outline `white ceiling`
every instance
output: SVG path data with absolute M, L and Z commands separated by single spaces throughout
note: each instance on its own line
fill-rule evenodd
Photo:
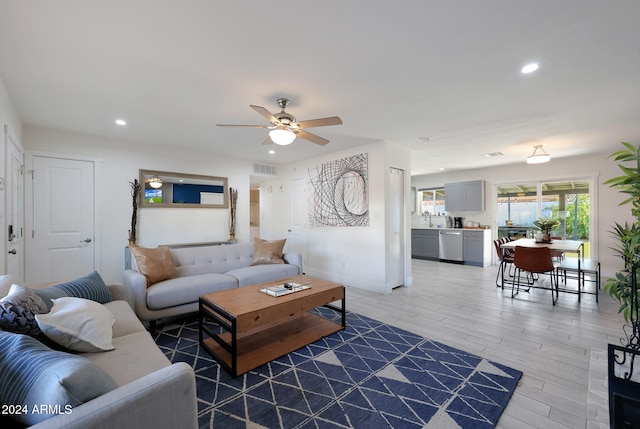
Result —
M 539 143 L 555 158 L 618 150 L 622 140 L 640 144 L 640 0 L 437 1 L 417 0 L 234 1 L 208 0 L 0 0 L 0 74 L 24 124 L 60 129 L 162 145 L 187 146 L 254 161 L 281 164 L 382 140 L 411 147 L 413 175 L 523 161 Z M 264 143 L 267 129 L 219 128 L 216 123 L 267 124 L 265 119 L 249 108 L 249 104 L 260 105 L 275 113 L 277 97 L 292 99 L 287 111 L 299 120 L 338 115 L 345 124 L 308 130 L 332 141 L 324 148 L 299 139 L 270 156 Z M 523 76 L 519 69 L 532 60 L 541 64 L 538 72 Z M 481 154 L 502 151 L 504 156 L 486 159 Z M 127 119 L 127 127 L 115 126 L 115 118 Z

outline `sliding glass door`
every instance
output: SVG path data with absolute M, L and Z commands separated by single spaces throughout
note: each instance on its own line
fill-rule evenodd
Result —
M 497 185 L 497 207 L 498 237 L 507 236 L 515 238 L 531 235 L 530 228 L 533 222 L 540 217 L 549 217 L 558 219 L 560 223 L 552 235 L 565 239 L 585 241 L 585 257 L 589 257 L 590 253 L 591 231 L 591 198 L 590 180 L 585 179 L 546 181 L 505 184 Z

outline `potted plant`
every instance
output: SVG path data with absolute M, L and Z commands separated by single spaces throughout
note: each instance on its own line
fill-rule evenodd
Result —
M 542 232 L 542 240 L 535 240 L 547 243 L 551 243 L 551 232 L 554 228 L 558 226 L 559 222 L 557 219 L 549 218 L 542 218 L 542 217 L 533 222 L 532 229 Z
M 619 303 L 618 313 L 622 313 L 625 323 L 623 330 L 625 337 L 621 338 L 621 345 L 608 344 L 608 379 L 610 428 L 628 427 L 623 417 L 623 410 L 636 405 L 640 399 L 640 376 L 635 366 L 640 355 L 640 329 L 637 280 L 640 258 L 640 146 L 636 147 L 626 142 L 622 142 L 624 149 L 612 153 L 609 157 L 620 162 L 619 167 L 623 174 L 603 182 L 629 196 L 618 205 L 631 204 L 631 213 L 634 219 L 630 225 L 627 221 L 624 225 L 616 223 L 611 232 L 617 237 L 619 244 L 613 250 L 623 259 L 623 269 L 605 282 L 604 290 Z
M 636 280 L 640 263 L 640 146 L 636 147 L 629 143 L 623 142 L 621 143 L 626 148 L 612 153 L 609 157 L 621 162 L 618 166 L 624 174 L 603 182 L 629 196 L 618 205 L 631 204 L 631 214 L 635 218 L 631 226 L 626 221 L 624 225 L 616 223 L 611 232 L 617 237 L 619 244 L 614 250 L 624 261 L 623 269 L 616 273 L 615 277 L 608 279 L 605 283 L 604 288 L 620 305 L 617 313 L 622 313 L 628 328 L 625 328 L 626 342 L 625 346 L 636 349 L 640 349 L 639 335 L 640 329 L 638 314 L 638 294 Z M 634 163 L 631 165 L 626 165 L 622 163 Z

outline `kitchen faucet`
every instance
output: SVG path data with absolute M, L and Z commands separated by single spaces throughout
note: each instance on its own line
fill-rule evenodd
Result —
M 423 213 L 424 220 L 426 221 L 428 215 L 429 221 L 429 227 L 431 227 L 433 226 L 432 221 L 432 217 L 431 213 L 427 210 L 426 209 Z

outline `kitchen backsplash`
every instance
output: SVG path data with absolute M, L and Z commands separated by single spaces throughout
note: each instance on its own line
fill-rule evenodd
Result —
M 475 215 L 472 213 L 466 213 L 466 216 L 462 216 L 464 219 L 463 226 L 467 226 L 467 222 L 471 222 L 470 226 L 481 225 L 479 226 L 488 225 L 490 229 L 496 227 L 489 216 L 475 211 Z M 437 228 L 440 224 L 442 229 L 447 227 L 447 219 L 449 216 L 431 216 L 431 223 L 434 228 Z M 411 220 L 413 225 L 426 226 L 429 222 L 429 216 L 420 216 L 414 213 Z M 454 216 L 462 213 L 456 213 L 450 216 L 452 222 Z M 454 227 L 452 223 L 449 227 Z

